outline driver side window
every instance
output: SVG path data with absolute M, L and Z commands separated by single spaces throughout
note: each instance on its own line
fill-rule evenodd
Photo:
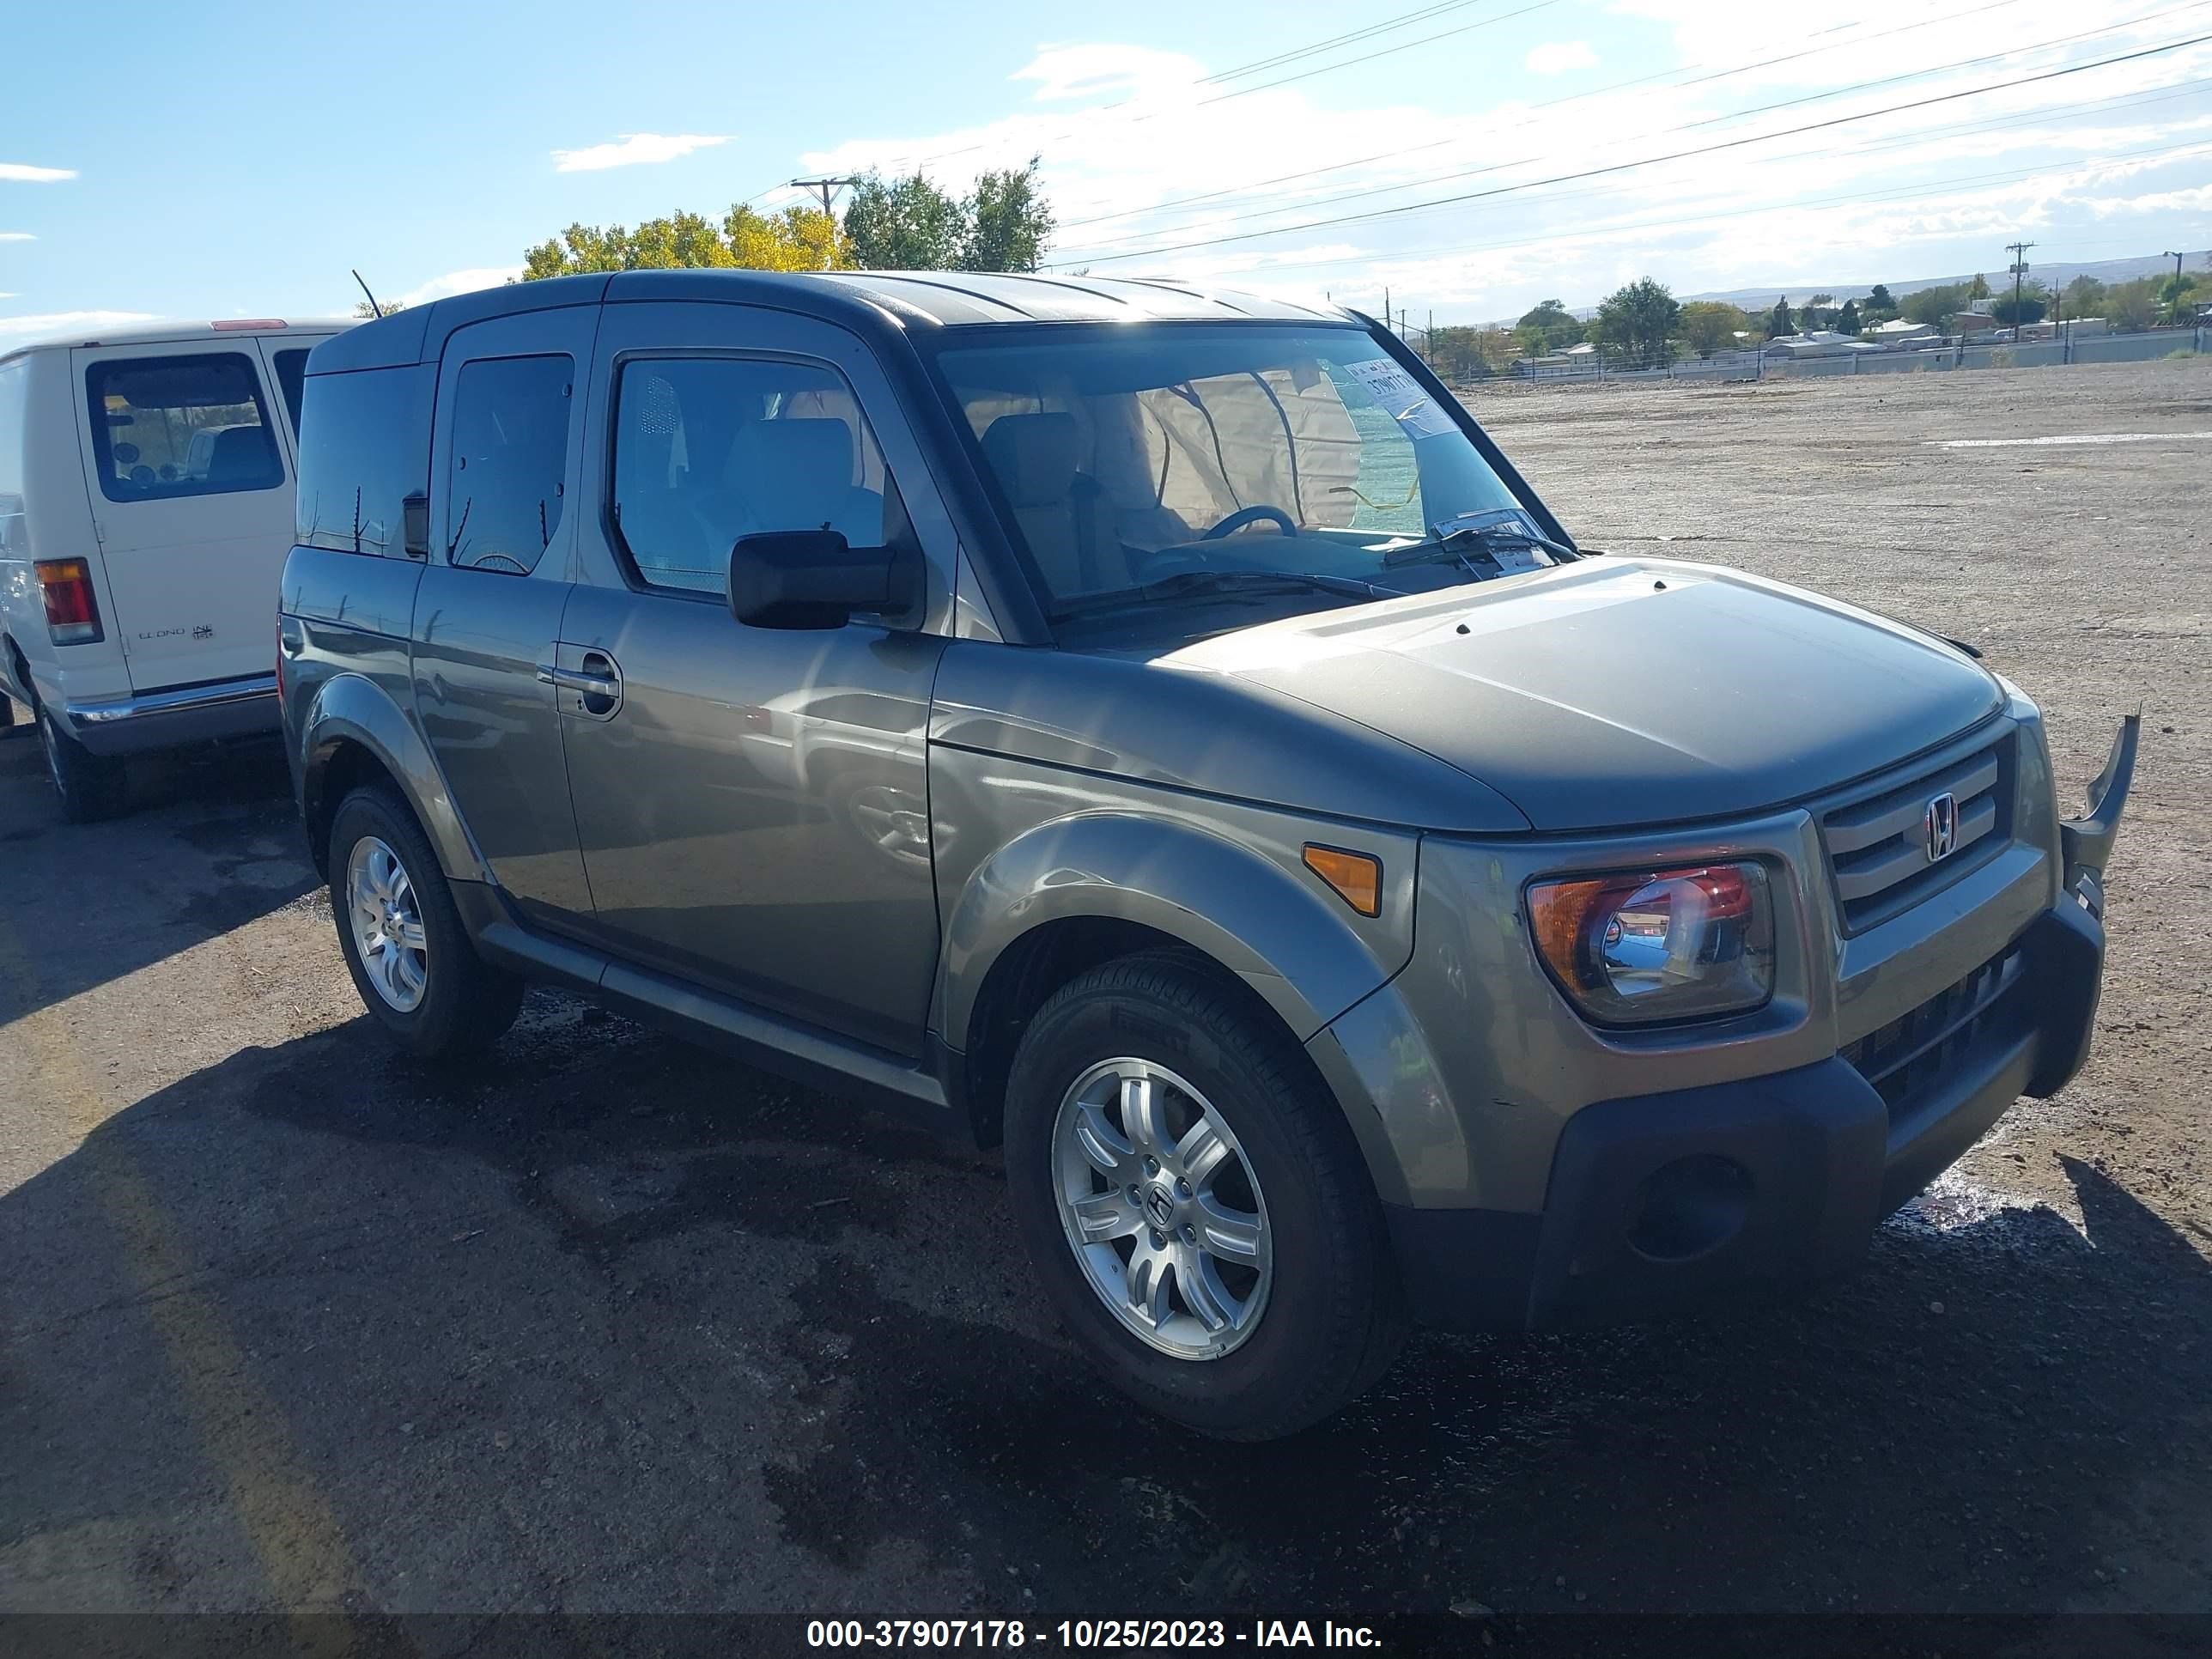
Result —
M 617 383 L 614 444 L 614 509 L 619 542 L 641 581 L 652 587 L 724 595 L 732 548 L 742 536 L 775 531 L 830 529 L 856 547 L 882 545 L 891 538 L 902 517 L 879 450 L 848 384 L 823 365 L 744 358 L 647 358 L 623 363 Z

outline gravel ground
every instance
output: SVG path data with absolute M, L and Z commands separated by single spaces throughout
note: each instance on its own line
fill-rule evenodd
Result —
M 876 1119 L 544 992 L 489 1065 L 460 1075 L 419 1071 L 377 1046 L 355 1003 L 272 757 L 254 752 L 148 769 L 135 817 L 77 830 L 59 823 L 27 739 L 0 746 L 0 1609 L 689 1610 L 1322 1613 L 1391 1609 L 2031 1612 L 2212 1609 L 2212 1202 L 2204 1146 L 2212 583 L 2212 364 L 2178 363 L 1722 386 L 1575 387 L 1477 395 L 1476 410 L 1583 540 L 1741 564 L 1971 641 L 2045 704 L 2069 796 L 2095 770 L 2118 716 L 2145 708 L 2146 748 L 2112 883 L 2113 952 L 2092 1066 L 2060 1099 L 2021 1104 L 1936 1191 L 1883 1231 L 1866 1273 L 1809 1304 L 1747 1308 L 1650 1328 L 1490 1341 L 1423 1337 L 1373 1396 L 1297 1441 L 1258 1449 L 1195 1443 L 1106 1396 L 1033 1298 L 994 1170 Z M 2157 441 L 1950 448 L 1946 441 L 2116 434 Z

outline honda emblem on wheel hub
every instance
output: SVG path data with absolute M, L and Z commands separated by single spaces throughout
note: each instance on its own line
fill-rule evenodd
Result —
M 1172 1195 L 1164 1186 L 1154 1185 L 1148 1189 L 1144 1199 L 1144 1207 L 1147 1216 L 1156 1228 L 1164 1231 L 1171 1225 L 1174 1215 L 1174 1200 Z
M 1952 793 L 1947 792 L 1936 796 L 1928 802 L 1923 817 L 1924 848 L 1927 860 L 1931 864 L 1948 856 L 1955 848 L 1958 824 L 1956 799 Z

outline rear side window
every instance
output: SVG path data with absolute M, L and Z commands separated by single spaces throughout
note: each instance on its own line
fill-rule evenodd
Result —
M 85 371 L 94 462 L 102 492 L 110 501 L 128 502 L 267 489 L 282 486 L 284 477 L 259 380 L 251 359 L 238 353 L 98 361 Z
M 454 566 L 522 574 L 532 570 L 562 522 L 574 360 L 564 355 L 480 360 L 464 364 L 456 380 L 446 526 L 448 559 Z
M 0 364 L 0 559 L 21 559 L 28 556 L 27 536 L 25 532 L 24 465 L 29 367 L 27 360 Z
M 296 348 L 275 352 L 273 356 L 274 370 L 294 433 L 297 435 L 301 426 L 304 379 L 308 350 Z
M 885 545 L 904 523 L 903 508 L 889 482 L 881 453 L 848 385 L 833 370 L 815 365 L 760 359 L 641 359 L 624 363 L 618 383 L 614 451 L 614 506 L 620 539 L 641 580 L 653 586 L 724 595 L 732 547 L 744 535 L 778 531 L 834 529 L 854 548 Z
M 422 365 L 309 376 L 304 381 L 295 539 L 301 545 L 397 558 L 404 555 L 403 502 L 409 494 L 428 495 L 434 366 Z

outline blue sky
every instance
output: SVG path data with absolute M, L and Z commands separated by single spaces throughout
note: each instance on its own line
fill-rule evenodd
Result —
M 972 4 L 957 13 L 874 0 L 820 6 L 391 3 L 323 9 L 239 0 L 130 20 L 111 9 L 18 4 L 5 27 L 9 85 L 0 129 L 0 341 L 143 316 L 314 315 L 349 309 L 356 265 L 385 298 L 423 299 L 501 279 L 528 245 L 567 225 L 791 199 L 773 186 L 797 173 L 923 161 L 946 185 L 1038 153 L 1064 223 L 1053 262 L 1111 275 L 1174 274 L 1377 306 L 1383 284 L 1419 322 L 1509 317 L 1547 295 L 1579 305 L 1647 272 L 1683 292 L 2000 270 L 2005 241 L 2027 237 L 2038 259 L 2095 260 L 2212 243 L 2212 42 L 1887 115 L 1870 112 L 2212 34 L 2212 0 L 1957 0 L 1784 17 L 1765 0 L 1389 0 L 1373 4 Z M 1741 139 L 1755 142 L 1559 184 L 1543 180 Z M 1263 70 L 1248 66 L 1364 28 L 1368 36 Z

